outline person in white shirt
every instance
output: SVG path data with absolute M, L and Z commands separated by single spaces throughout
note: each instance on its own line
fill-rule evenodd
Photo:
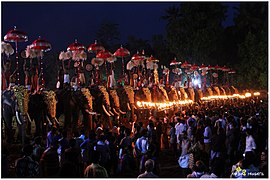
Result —
M 212 131 L 210 127 L 210 123 L 211 123 L 209 118 L 208 117 L 205 121 L 204 125 L 205 124 L 204 134 L 203 132 L 204 138 L 205 150 L 209 155 L 210 153 L 211 139 L 212 135 Z
M 246 139 L 246 144 L 245 153 L 249 151 L 254 151 L 256 148 L 256 144 L 254 139 L 251 133 L 251 129 L 246 129 L 246 136 L 247 134 Z
M 149 147 L 149 142 L 147 136 L 147 130 L 145 129 L 143 129 L 141 133 L 142 137 L 138 138 L 135 144 L 135 151 L 136 149 L 137 158 L 138 158 L 140 162 L 139 166 L 140 168 L 139 167 L 141 174 L 144 170 L 144 166 L 145 158 L 147 157 L 145 157 Z
M 177 140 L 177 145 L 179 150 L 181 147 L 181 139 L 183 134 L 184 133 L 182 132 L 187 130 L 186 126 L 182 121 L 180 118 L 181 117 L 175 117 L 175 119 L 176 119 L 178 123 L 175 125 L 175 133 Z

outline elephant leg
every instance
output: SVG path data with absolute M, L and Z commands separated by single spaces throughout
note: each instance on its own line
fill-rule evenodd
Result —
M 64 129 L 67 129 L 71 127 L 71 112 L 66 112 L 65 115 L 64 125 Z
M 26 128 L 27 124 L 25 120 L 25 116 L 24 116 L 20 113 L 19 117 L 21 121 L 22 124 L 20 124 L 17 122 L 18 133 L 17 140 L 18 141 L 22 143 L 23 144 L 25 144 L 26 132 Z
M 29 136 L 31 136 L 31 122 L 27 117 L 26 126 L 26 134 Z
M 3 113 L 2 115 L 4 120 L 5 126 L 5 130 L 7 139 L 6 139 L 8 143 L 12 143 L 14 140 L 14 133 L 12 125 L 12 121 L 13 117 L 12 109 L 11 107 L 4 104 L 3 107 L 4 108 L 2 113 Z
M 78 130 L 79 124 L 78 126 L 79 114 L 78 112 L 74 112 L 73 111 L 72 116 L 73 114 L 72 119 L 73 117 L 72 122 L 72 131 L 74 131 Z
M 38 117 L 34 117 L 35 127 L 35 135 L 34 136 L 36 137 L 41 135 L 41 130 L 42 120 Z

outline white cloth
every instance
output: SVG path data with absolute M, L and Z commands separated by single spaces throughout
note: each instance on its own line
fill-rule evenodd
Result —
M 70 78 L 69 74 L 64 74 L 64 83 L 70 83 Z
M 143 154 L 145 154 L 148 150 L 149 145 L 148 140 L 147 138 L 143 136 L 144 137 L 142 137 L 138 139 L 137 140 L 135 144 L 136 148 Z
M 210 139 L 212 135 L 212 132 L 209 126 L 207 126 L 206 128 L 205 126 L 204 133 L 204 143 L 208 144 L 209 143 L 212 141 Z
M 256 149 L 256 144 L 254 138 L 250 135 L 246 137 L 246 147 L 245 152 L 250 151 L 252 151 Z
M 175 134 L 177 138 L 177 143 L 180 143 L 180 139 L 179 139 L 181 135 L 183 132 L 184 131 L 186 131 L 186 125 L 182 124 L 184 123 L 179 123 L 179 121 L 175 126 L 175 130 L 176 130 Z

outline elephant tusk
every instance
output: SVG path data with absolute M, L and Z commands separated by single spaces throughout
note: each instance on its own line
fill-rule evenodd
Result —
M 100 115 L 95 112 L 91 111 L 91 112 L 87 109 L 84 110 L 90 115 Z
M 48 116 L 46 114 L 46 118 L 49 123 L 49 125 L 52 125 L 52 123 Z
M 114 115 L 114 113 L 109 110 L 109 112 L 113 117 Z
M 136 109 L 138 108 L 134 105 L 133 104 L 134 109 Z
M 111 115 L 106 109 L 104 105 L 102 105 L 103 110 L 110 118 Z
M 58 125 L 59 123 L 59 122 L 55 116 L 54 119 L 57 123 Z
M 30 122 L 32 122 L 32 120 L 29 115 L 28 112 L 26 114 Z
M 119 109 L 119 111 L 121 114 L 125 114 L 127 113 L 120 110 L 122 109 Z
M 129 103 L 127 103 L 128 110 L 130 111 L 131 109 Z
M 16 111 L 16 118 L 19 124 L 22 125 L 22 123 L 19 116 L 20 116 L 18 111 Z
M 114 115 L 115 113 L 118 117 L 119 115 L 119 113 L 115 110 L 117 109 L 113 108 Z

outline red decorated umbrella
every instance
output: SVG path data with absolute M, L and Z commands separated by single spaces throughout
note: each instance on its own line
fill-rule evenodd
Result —
M 221 70 L 224 69 L 220 66 L 217 65 L 213 68 L 216 70 Z
M 20 42 L 24 42 L 28 41 L 28 37 L 26 33 L 18 30 L 16 27 L 16 26 L 13 27 L 15 28 L 9 31 L 8 32 L 4 37 L 4 41 L 11 42 L 16 42 L 14 43 Z
M 228 71 L 228 74 L 235 74 L 236 72 L 236 71 L 231 69 L 231 70 Z
M 140 54 L 139 54 L 138 50 L 137 53 L 132 56 L 131 60 L 138 61 L 144 60 L 145 58 L 146 57 Z
M 36 51 L 40 51 L 41 54 L 40 59 L 40 68 L 41 78 L 41 82 L 42 86 L 43 86 L 45 82 L 44 83 L 43 70 L 43 64 L 42 60 L 43 58 L 43 54 L 41 53 L 51 50 L 51 45 L 48 41 L 41 39 L 40 35 L 39 38 L 33 42 L 30 46 L 30 48 Z M 38 83 L 39 85 L 39 82 Z
M 214 70 L 215 68 L 216 67 L 210 65 L 206 67 L 209 69 L 207 70 Z
M 193 71 L 197 70 L 199 66 L 195 64 L 193 64 L 190 69 Z
M 222 66 L 222 71 L 226 72 L 230 71 L 230 68 L 229 68 L 225 66 L 223 68 Z
M 113 56 L 112 53 L 111 53 L 107 50 L 102 50 L 104 51 L 100 51 L 96 56 L 96 58 L 98 58 L 106 60 L 108 58 L 112 57 Z
M 48 41 L 41 39 L 41 37 L 38 38 L 38 39 L 33 42 L 30 46 L 30 48 L 37 51 L 41 51 L 46 52 L 51 50 L 51 45 Z
M 124 77 L 124 68 L 125 66 L 124 61 L 124 57 L 131 55 L 130 54 L 129 50 L 126 49 L 122 47 L 122 44 L 121 47 L 117 49 L 115 53 L 114 52 L 114 56 L 119 57 L 123 58 L 122 59 L 122 74 Z
M 9 31 L 8 32 L 4 37 L 4 41 L 11 42 L 15 42 L 16 59 L 16 63 L 17 77 L 17 84 L 21 83 L 20 82 L 19 75 L 19 63 L 18 46 L 18 42 L 24 42 L 28 41 L 28 37 L 26 33 L 18 30 L 16 27 L 16 26 L 13 27 L 15 28 Z
M 201 70 L 208 70 L 208 66 L 206 66 L 203 64 L 198 68 Z
M 147 57 L 147 62 L 159 62 L 158 58 L 157 60 L 152 54 L 148 59 Z
M 175 57 L 171 62 L 170 64 L 171 66 L 176 65 L 174 66 L 181 64 L 181 62 L 178 62 Z
M 74 52 L 80 51 L 84 51 L 86 49 L 84 45 L 77 42 L 77 39 L 75 39 L 75 42 L 69 45 L 67 49 L 67 51 L 71 51 L 73 52 L 76 51 Z
M 90 45 L 88 48 L 88 52 L 92 53 L 96 53 L 96 54 L 100 51 L 104 51 L 105 49 L 103 46 L 97 43 L 97 40 L 95 40 L 95 43 Z
M 108 61 L 106 60 L 113 57 L 113 54 L 107 50 L 102 50 L 104 51 L 100 51 L 96 56 L 96 58 L 100 59 L 104 59 L 105 61 L 106 76 L 107 77 L 108 77 L 108 73 L 106 61 Z
M 189 64 L 186 60 L 181 66 L 181 68 L 187 68 L 191 66 L 191 64 Z

